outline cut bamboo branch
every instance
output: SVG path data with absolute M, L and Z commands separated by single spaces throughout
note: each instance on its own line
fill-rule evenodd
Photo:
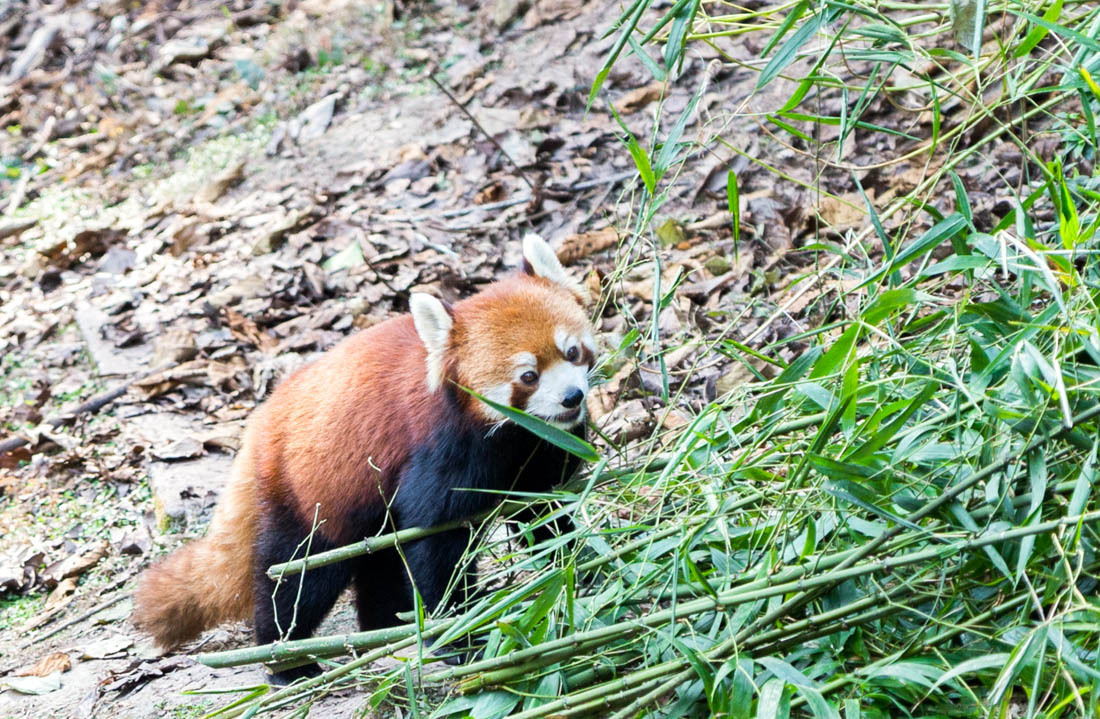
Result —
M 344 655 L 389 644 L 416 635 L 416 625 L 404 625 L 396 627 L 354 633 L 280 642 L 234 650 L 199 654 L 194 658 L 204 665 L 216 668 L 230 667 L 262 662 L 267 663 L 281 663 L 304 658 L 314 659 Z M 422 636 L 428 637 L 436 635 L 454 621 L 452 619 L 425 623 Z
M 272 565 L 267 571 L 268 576 L 275 578 L 298 574 L 304 571 L 330 565 L 356 557 L 394 547 L 395 545 L 419 540 L 440 533 L 457 529 L 471 527 L 476 523 L 490 517 L 493 512 L 486 512 L 469 519 L 450 522 L 430 527 L 413 527 L 365 539 L 359 542 L 284 563 Z

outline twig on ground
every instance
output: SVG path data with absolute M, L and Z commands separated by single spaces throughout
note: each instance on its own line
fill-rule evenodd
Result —
M 435 78 L 434 73 L 428 73 L 428 79 L 460 110 L 497 149 L 509 162 L 515 169 L 517 173 L 533 192 L 537 194 L 538 188 L 527 176 L 519 165 L 492 135 L 488 133 L 474 115 L 440 82 Z
M 54 430 L 73 421 L 81 415 L 95 413 L 121 396 L 137 381 L 174 367 L 177 363 L 168 363 L 131 379 L 119 386 L 95 396 L 72 410 L 45 420 L 39 425 L 38 429 Z M 0 454 L 10 452 L 30 443 L 30 438 L 23 436 L 15 435 L 0 442 Z
M 52 637 L 70 627 L 80 623 L 108 608 L 124 600 L 130 596 L 129 592 L 119 594 L 119 595 L 109 600 L 102 602 L 86 612 L 55 627 L 50 631 L 27 642 L 23 646 L 24 649 Z M 116 583 L 113 587 L 105 591 L 110 591 L 129 581 L 129 576 L 126 579 Z

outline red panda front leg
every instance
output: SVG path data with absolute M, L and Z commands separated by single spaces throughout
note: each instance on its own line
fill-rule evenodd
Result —
M 460 606 L 466 602 L 475 580 L 475 568 L 466 551 L 471 542 L 472 532 L 464 529 L 450 531 L 408 544 L 403 550 L 414 585 L 424 605 L 433 614 L 443 609 L 445 597 L 449 606 Z M 472 647 L 457 641 L 442 647 L 435 647 L 434 653 L 444 655 L 443 662 L 452 665 L 462 664 L 470 658 Z M 447 591 L 453 580 L 455 584 L 449 595 Z
M 474 582 L 472 562 L 465 555 L 471 541 L 471 530 L 460 529 L 446 532 L 408 544 L 403 551 L 415 588 L 428 611 L 434 613 L 442 609 L 443 601 L 454 577 L 455 585 L 450 597 L 449 605 L 459 605 L 465 602 L 468 595 L 468 588 Z M 414 526 L 431 526 L 440 522 L 432 522 Z
M 396 626 L 402 623 L 396 614 L 413 609 L 408 587 L 407 572 L 399 554 L 393 548 L 375 554 L 367 555 L 358 559 L 355 566 L 355 599 L 360 630 L 366 631 Z
M 510 479 L 515 476 L 511 462 L 494 456 L 484 436 L 485 430 L 476 426 L 468 427 L 456 422 L 439 425 L 424 445 L 415 450 L 400 475 L 392 507 L 397 528 L 430 527 L 457 520 L 469 519 L 499 502 L 499 495 L 485 491 L 506 489 L 508 485 L 497 476 L 498 470 Z M 461 604 L 466 598 L 473 564 L 466 552 L 472 545 L 472 531 L 460 528 L 403 545 L 401 550 L 414 586 L 428 612 L 439 612 L 450 583 L 455 579 L 455 591 L 451 593 L 450 605 Z M 460 415 L 452 411 L 449 416 L 452 420 Z

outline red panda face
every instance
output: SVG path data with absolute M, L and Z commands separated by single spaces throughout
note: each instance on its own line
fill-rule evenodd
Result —
M 595 341 L 586 314 L 578 301 L 568 292 L 535 278 L 519 278 L 497 285 L 471 299 L 467 305 L 455 308 L 454 349 L 456 380 L 490 399 L 528 412 L 562 428 L 571 428 L 583 419 L 585 399 L 589 390 L 589 373 L 595 360 Z M 478 410 L 488 421 L 498 421 L 504 417 L 486 405 L 479 405 Z
M 582 289 L 567 276 L 551 250 L 542 240 L 529 235 L 524 242 L 526 273 L 497 283 L 448 310 L 438 301 L 424 295 L 414 295 L 411 304 L 418 332 L 428 349 L 428 386 L 433 390 L 448 380 L 469 388 L 494 401 L 524 410 L 562 429 L 569 429 L 583 420 L 591 370 L 595 360 L 596 347 L 592 328 L 582 304 Z M 480 401 L 472 410 L 487 422 L 501 421 L 505 417 Z

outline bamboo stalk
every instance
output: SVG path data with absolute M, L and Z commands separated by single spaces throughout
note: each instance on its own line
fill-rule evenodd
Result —
M 246 712 L 251 716 L 258 712 L 260 708 L 269 707 L 277 702 L 286 701 L 300 695 L 306 695 L 321 687 L 328 686 L 357 670 L 379 659 L 416 644 L 416 637 L 413 636 L 376 649 L 336 668 L 304 681 L 283 688 L 261 698 L 252 704 L 232 707 L 222 714 L 229 719 L 240 716 Z
M 307 570 L 330 565 L 352 558 L 394 547 L 395 545 L 419 540 L 440 533 L 457 529 L 471 527 L 475 523 L 488 517 L 492 512 L 485 512 L 472 518 L 450 522 L 430 527 L 412 527 L 365 539 L 355 543 L 284 563 L 272 565 L 267 571 L 268 576 L 274 578 L 302 573 Z
M 880 604 L 884 601 L 891 601 L 911 588 L 906 585 L 899 585 L 889 591 L 878 592 L 849 604 L 807 618 L 749 639 L 740 648 L 743 652 L 770 644 L 808 629 L 814 630 L 809 637 L 825 636 L 847 626 L 855 626 L 877 618 L 902 611 L 907 608 L 895 604 L 861 614 L 861 610 Z M 575 655 L 591 646 L 601 646 L 600 641 L 586 643 L 574 649 L 565 649 L 539 657 L 532 661 L 494 671 L 485 671 L 459 685 L 461 693 L 502 685 L 510 679 L 528 676 L 535 670 Z M 574 686 L 582 686 L 589 682 L 582 682 L 578 677 Z M 799 642 L 806 635 L 800 635 Z M 847 619 L 841 618 L 855 614 Z
M 577 708 L 595 702 L 598 707 L 605 702 L 609 693 L 617 691 L 622 692 L 637 688 L 647 682 L 664 677 L 670 669 L 675 669 L 679 662 L 674 661 L 663 663 L 637 671 L 631 674 L 580 692 L 576 692 L 549 703 L 512 715 L 512 719 L 533 719 L 573 708 Z
M 387 644 L 416 634 L 416 625 L 403 625 L 396 627 L 346 634 L 272 643 L 258 646 L 218 652 L 202 653 L 195 656 L 195 660 L 209 667 L 220 668 L 262 662 L 266 663 L 285 662 L 296 659 L 329 657 L 342 655 Z M 453 623 L 453 619 L 426 622 L 422 636 L 434 636 Z
M 960 552 L 1035 534 L 1041 534 L 1069 524 L 1100 519 L 1100 511 L 1074 517 L 1066 517 L 988 535 L 978 535 L 948 544 L 886 558 L 882 560 L 828 570 L 818 576 L 802 577 L 809 568 L 819 569 L 824 564 L 842 565 L 856 552 L 846 551 L 814 563 L 793 567 L 780 575 L 785 581 L 776 581 L 776 576 L 754 581 L 713 596 L 707 596 L 641 617 L 586 631 L 507 654 L 428 674 L 423 679 L 425 683 L 439 683 L 464 676 L 503 669 L 552 656 L 566 656 L 588 646 L 638 633 L 648 628 L 713 609 L 723 611 L 732 606 L 815 587 L 830 586 L 849 579 L 933 559 L 945 559 Z M 330 638 L 316 638 L 217 653 L 200 655 L 200 661 L 209 666 L 231 666 L 262 661 L 286 661 L 312 656 L 332 656 L 378 645 L 381 637 L 415 636 L 415 624 L 402 627 Z M 460 617 L 443 621 L 424 631 L 425 635 L 436 635 L 453 626 Z

